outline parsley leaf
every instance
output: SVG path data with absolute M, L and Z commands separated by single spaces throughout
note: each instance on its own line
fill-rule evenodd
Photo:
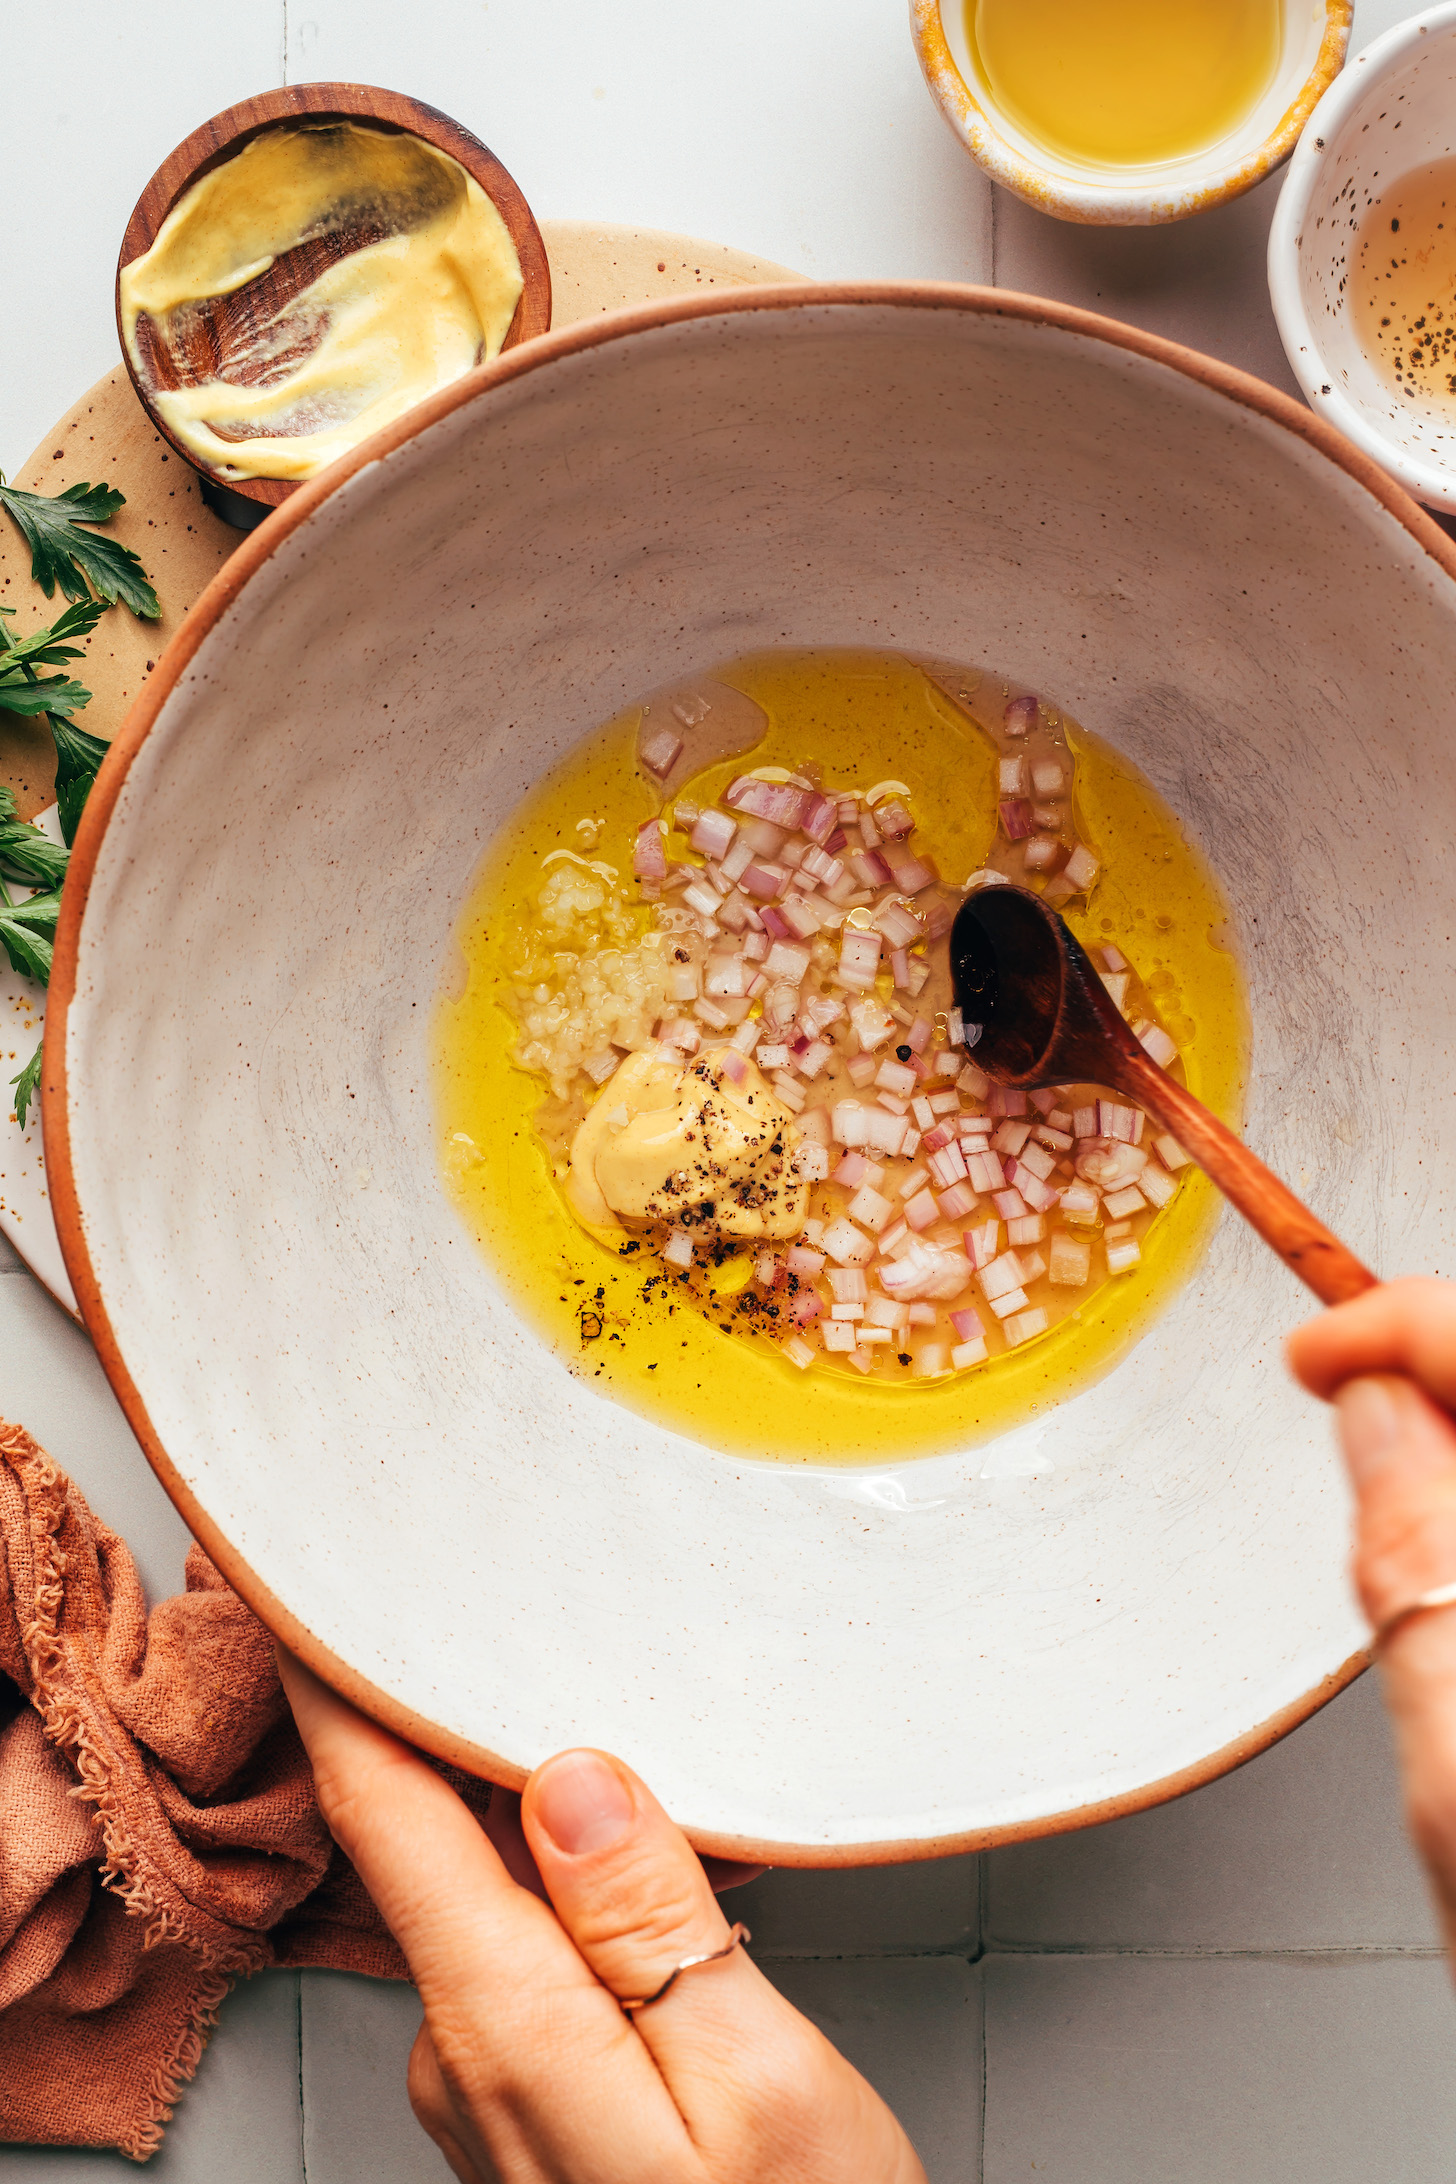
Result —
M 67 845 L 72 844 L 94 780 L 109 747 L 105 741 L 53 715 L 49 722 L 57 757 L 56 792 L 61 831 Z
M 119 543 L 80 526 L 107 523 L 125 503 L 124 496 L 107 484 L 78 483 L 56 496 L 37 495 L 9 486 L 0 477 L 0 505 L 9 514 L 32 551 L 32 578 L 50 599 L 58 583 L 67 600 L 87 602 L 93 593 L 106 605 L 120 600 L 135 616 L 158 619 L 161 605 L 137 555 Z
M 21 1129 L 25 1128 L 30 1102 L 38 1095 L 43 1054 L 43 1041 L 37 1045 L 24 1069 L 11 1082 L 16 1089 L 14 1108 L 15 1117 Z
M 57 640 L 88 634 L 106 609 L 105 602 L 87 601 L 68 607 L 50 628 L 17 640 L 0 619 L 0 709 L 46 717 L 57 755 L 56 790 L 63 840 L 72 844 L 92 783 L 109 746 L 63 717 L 90 702 L 90 692 L 62 678 L 38 679 L 33 666 L 36 661 L 55 662 L 82 656 L 78 650 Z M 0 803 L 0 822 L 14 818 L 13 799 L 7 809 Z M 0 617 L 13 615 L 15 610 L 0 605 Z
M 0 670 L 0 709 L 24 716 L 36 716 L 48 713 L 68 714 L 83 707 L 89 702 L 91 694 L 84 686 L 59 676 L 10 683 Z
M 48 983 L 52 966 L 54 937 L 60 906 L 60 890 L 56 888 L 18 904 L 0 903 L 0 943 L 15 972 Z
M 13 818 L 0 819 L 0 870 L 33 886 L 52 887 L 61 885 L 69 859 L 69 850 L 56 845 L 40 828 Z

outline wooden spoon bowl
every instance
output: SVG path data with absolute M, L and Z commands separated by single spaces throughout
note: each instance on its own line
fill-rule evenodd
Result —
M 1167 1130 L 1286 1263 L 1327 1305 L 1342 1302 L 1376 1285 L 1376 1277 L 1228 1128 L 1147 1054 L 1112 1001 L 1095 967 L 1063 920 L 1032 891 L 1008 885 L 984 888 L 966 898 L 956 916 L 950 943 L 953 982 L 972 1059 L 994 1082 L 1021 1090 L 1083 1082 L 1104 1085 L 1139 1105 Z
M 308 240 L 280 256 L 259 278 L 191 313 L 187 341 L 179 351 L 151 338 L 149 321 L 139 322 L 138 337 L 151 377 L 139 376 L 121 328 L 120 271 L 150 249 L 167 217 L 195 181 L 237 154 L 264 130 L 300 120 L 353 120 L 390 133 L 410 133 L 456 160 L 495 204 L 515 244 L 523 275 L 523 290 L 502 346 L 508 349 L 550 328 L 552 307 L 550 271 L 543 239 L 530 208 L 512 177 L 486 146 L 451 118 L 404 94 L 344 82 L 283 87 L 232 106 L 192 133 L 165 160 L 143 190 L 125 231 L 118 259 L 116 309 L 123 360 L 137 394 L 157 431 L 201 475 L 219 512 L 253 522 L 287 498 L 301 480 L 223 477 L 182 445 L 154 406 L 153 391 L 198 383 L 249 350 L 253 326 L 284 308 L 332 262 L 378 239 L 378 231 L 361 224 Z M 272 358 L 269 369 L 276 372 L 282 359 Z

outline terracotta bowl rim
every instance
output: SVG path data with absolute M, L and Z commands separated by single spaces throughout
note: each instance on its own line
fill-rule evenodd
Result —
M 940 0 L 911 0 L 912 31 L 922 71 L 946 122 L 971 156 L 998 182 L 1038 210 L 1074 223 L 1101 225 L 1161 224 L 1191 216 L 1245 193 L 1290 157 L 1315 107 L 1343 65 L 1352 24 L 1353 0 L 1324 0 L 1325 28 L 1314 67 L 1270 134 L 1255 151 L 1236 161 L 1211 164 L 1202 169 L 1190 166 L 1186 179 L 1143 184 L 1075 180 L 1036 163 L 1004 139 L 994 110 L 987 107 L 966 80 L 946 37 Z
M 1391 515 L 1454 583 L 1456 547 L 1429 515 L 1371 459 L 1287 394 L 1221 361 L 1117 321 L 1047 300 L 976 286 L 925 281 L 761 286 L 667 299 L 577 322 L 502 355 L 442 391 L 308 481 L 244 540 L 185 617 L 118 731 L 88 802 L 75 843 L 59 923 L 45 1032 L 42 1091 L 44 1149 L 61 1247 L 83 1318 L 109 1382 L 150 1464 L 189 1528 L 232 1586 L 277 1638 L 341 1695 L 407 1741 L 470 1772 L 518 1789 L 527 1777 L 518 1765 L 435 1724 L 378 1688 L 331 1651 L 260 1580 L 174 1468 L 124 1361 L 90 1257 L 72 1161 L 68 1084 L 68 1027 L 87 903 L 103 841 L 131 767 L 193 657 L 253 575 L 285 540 L 352 478 L 471 401 L 562 359 L 686 322 L 740 314 L 859 307 L 949 311 L 1042 324 L 1163 365 L 1254 412 L 1327 458 Z M 700 1852 L 752 1863 L 824 1868 L 905 1862 L 968 1852 L 1072 1830 L 1143 1811 L 1206 1784 L 1256 1756 L 1329 1702 L 1370 1664 L 1361 1650 L 1295 1701 L 1191 1766 L 1103 1801 L 1017 1823 L 948 1836 L 825 1846 L 758 1840 L 693 1829 L 692 1838 Z

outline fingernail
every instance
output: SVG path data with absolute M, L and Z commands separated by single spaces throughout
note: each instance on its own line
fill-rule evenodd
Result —
M 537 1779 L 533 1802 L 536 1816 L 559 1849 L 568 1855 L 582 1855 L 603 1850 L 620 1840 L 636 1817 L 628 1786 L 605 1760 L 589 1750 L 566 1753 L 548 1763 Z
M 1338 1392 L 1337 1405 L 1346 1457 L 1357 1484 L 1379 1469 L 1391 1448 L 1400 1440 L 1403 1428 L 1399 1410 L 1387 1382 L 1374 1377 L 1350 1380 Z

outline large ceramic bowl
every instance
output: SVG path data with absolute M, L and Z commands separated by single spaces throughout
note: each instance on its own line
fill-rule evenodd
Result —
M 1364 1632 L 1344 1579 L 1347 1509 L 1326 1415 L 1285 1379 L 1279 1338 L 1310 1301 L 1238 1220 L 1226 1216 L 1201 1274 L 1110 1378 L 997 1443 L 888 1469 L 803 1470 L 731 1460 L 601 1400 L 528 1330 L 451 1210 L 438 1180 L 426 1029 L 476 860 L 519 797 L 578 739 L 645 689 L 754 646 L 872 642 L 990 663 L 1060 698 L 1143 767 L 1213 858 L 1233 899 L 1254 1014 L 1251 1139 L 1384 1272 L 1445 1264 L 1453 1001 L 1448 961 L 1456 560 L 1444 536 L 1375 467 L 1269 387 L 1145 336 L 1049 304 L 963 288 L 798 288 L 660 304 L 551 335 L 498 361 L 298 493 L 238 550 L 160 664 L 92 795 L 66 894 L 46 1065 L 46 1138 L 68 1268 L 104 1364 L 162 1480 L 222 1568 L 279 1633 L 357 1701 L 437 1752 L 508 1781 L 578 1739 L 623 1752 L 706 1846 L 807 1863 L 911 1856 L 1029 1835 L 1148 1805 L 1248 1757 L 1359 1671 Z

